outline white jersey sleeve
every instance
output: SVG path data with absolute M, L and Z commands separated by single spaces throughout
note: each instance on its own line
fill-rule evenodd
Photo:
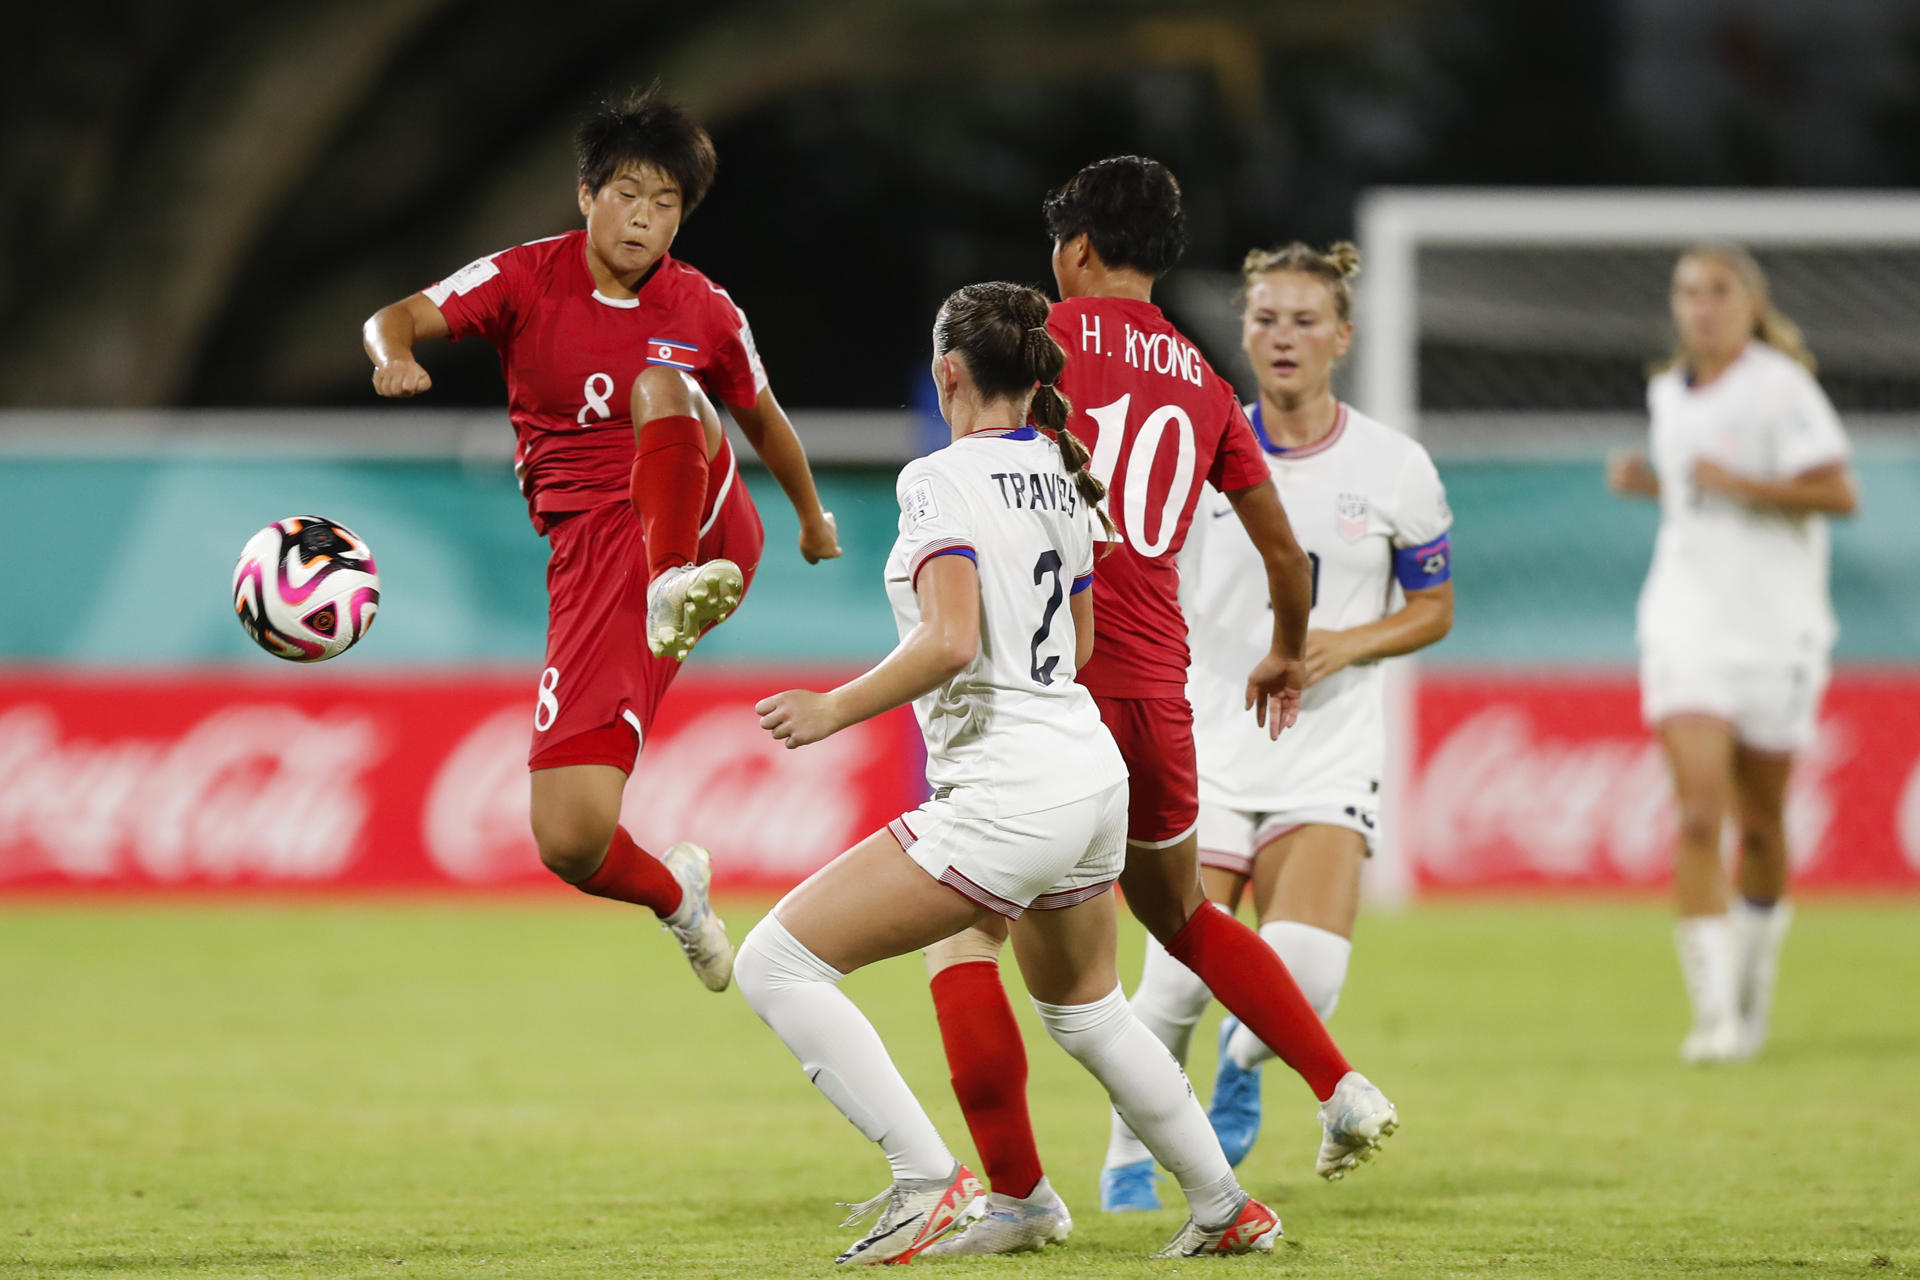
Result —
M 1391 509 L 1386 513 L 1390 527 L 1389 541 L 1394 553 L 1394 574 L 1402 589 L 1414 590 L 1438 586 L 1451 578 L 1450 530 L 1453 518 L 1442 481 L 1426 449 L 1408 439 L 1394 486 Z
M 977 561 L 973 514 L 965 492 L 926 457 L 907 464 L 897 480 L 896 493 L 900 508 L 898 545 L 905 555 L 908 580 L 912 584 L 927 561 L 942 555 L 955 554 Z
M 1771 420 L 1776 436 L 1774 445 L 1776 461 L 1781 478 L 1792 478 L 1821 467 L 1845 461 L 1849 454 L 1848 442 L 1838 416 L 1824 391 L 1812 376 L 1796 366 L 1788 366 L 1781 371 L 1781 411 Z

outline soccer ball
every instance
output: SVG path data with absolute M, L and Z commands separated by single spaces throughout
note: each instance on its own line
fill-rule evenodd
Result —
M 234 603 L 241 626 L 254 641 L 274 656 L 297 662 L 317 662 L 341 654 L 368 632 L 377 613 L 380 591 L 375 563 L 367 543 L 343 525 L 318 516 L 293 516 L 267 526 L 248 540 L 236 564 L 233 581 Z

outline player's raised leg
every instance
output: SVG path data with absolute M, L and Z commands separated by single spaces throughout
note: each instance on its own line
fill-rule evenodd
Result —
M 1130 907 L 1173 957 L 1195 972 L 1223 1004 L 1305 1080 L 1322 1105 L 1323 1144 L 1316 1171 L 1332 1180 L 1363 1161 L 1398 1127 L 1397 1113 L 1382 1093 L 1348 1064 L 1284 964 L 1258 934 L 1208 900 L 1200 893 L 1194 837 L 1190 834 L 1168 849 L 1152 849 L 1132 844 L 1121 883 Z
M 1706 715 L 1674 715 L 1660 722 L 1659 731 L 1673 777 L 1678 820 L 1673 891 L 1679 916 L 1675 929 L 1676 948 L 1692 1012 L 1692 1027 L 1679 1050 L 1684 1061 L 1702 1063 L 1733 1061 L 1739 1054 L 1739 1028 L 1733 928 L 1727 913 L 1728 890 L 1720 851 L 1723 827 L 1732 799 L 1733 735 L 1726 721 Z
M 733 948 L 709 900 L 710 867 L 706 849 L 684 842 L 673 845 L 658 859 L 638 845 L 618 821 L 627 773 L 609 764 L 575 764 L 535 769 L 531 776 L 531 815 L 533 832 L 543 863 L 559 877 L 587 894 L 643 906 L 654 912 L 681 947 L 702 983 L 715 992 L 726 989 L 733 972 Z
M 709 461 L 721 448 L 720 423 L 712 406 L 693 379 L 677 368 L 657 363 L 640 372 L 632 389 L 631 413 L 638 441 L 631 473 L 631 496 L 647 547 L 647 642 L 654 656 L 683 660 L 706 629 L 724 620 L 738 605 L 745 587 L 741 567 L 724 557 L 698 563 L 702 516 L 710 486 Z
M 1788 883 L 1788 854 L 1784 812 L 1786 790 L 1793 762 L 1792 752 L 1763 750 L 1740 744 L 1734 750 L 1735 805 L 1740 835 L 1738 894 L 1731 912 L 1741 1056 L 1749 1057 L 1760 1051 L 1766 1041 L 1780 953 L 1792 918 L 1792 905 L 1785 899 Z

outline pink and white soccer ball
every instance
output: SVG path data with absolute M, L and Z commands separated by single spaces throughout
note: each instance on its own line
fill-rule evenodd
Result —
M 377 612 L 380 593 L 375 561 L 366 542 L 341 524 L 318 516 L 296 516 L 276 521 L 248 540 L 233 571 L 234 605 L 242 626 L 253 640 L 272 655 L 296 662 L 317 662 L 341 654 L 368 632 Z

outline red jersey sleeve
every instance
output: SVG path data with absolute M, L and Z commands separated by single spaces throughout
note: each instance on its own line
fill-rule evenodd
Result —
M 1226 420 L 1220 443 L 1206 481 L 1221 493 L 1230 493 L 1255 486 L 1271 479 L 1271 473 L 1258 441 L 1238 401 L 1229 390 L 1226 400 Z
M 518 246 L 478 259 L 421 292 L 439 309 L 449 325 L 450 338 L 456 341 L 469 336 L 482 335 L 498 346 L 504 336 L 510 333 L 527 293 L 532 274 L 525 260 L 527 246 Z
M 743 312 L 723 289 L 708 283 L 707 315 L 697 375 L 710 392 L 729 405 L 751 408 L 768 383 L 747 319 Z

